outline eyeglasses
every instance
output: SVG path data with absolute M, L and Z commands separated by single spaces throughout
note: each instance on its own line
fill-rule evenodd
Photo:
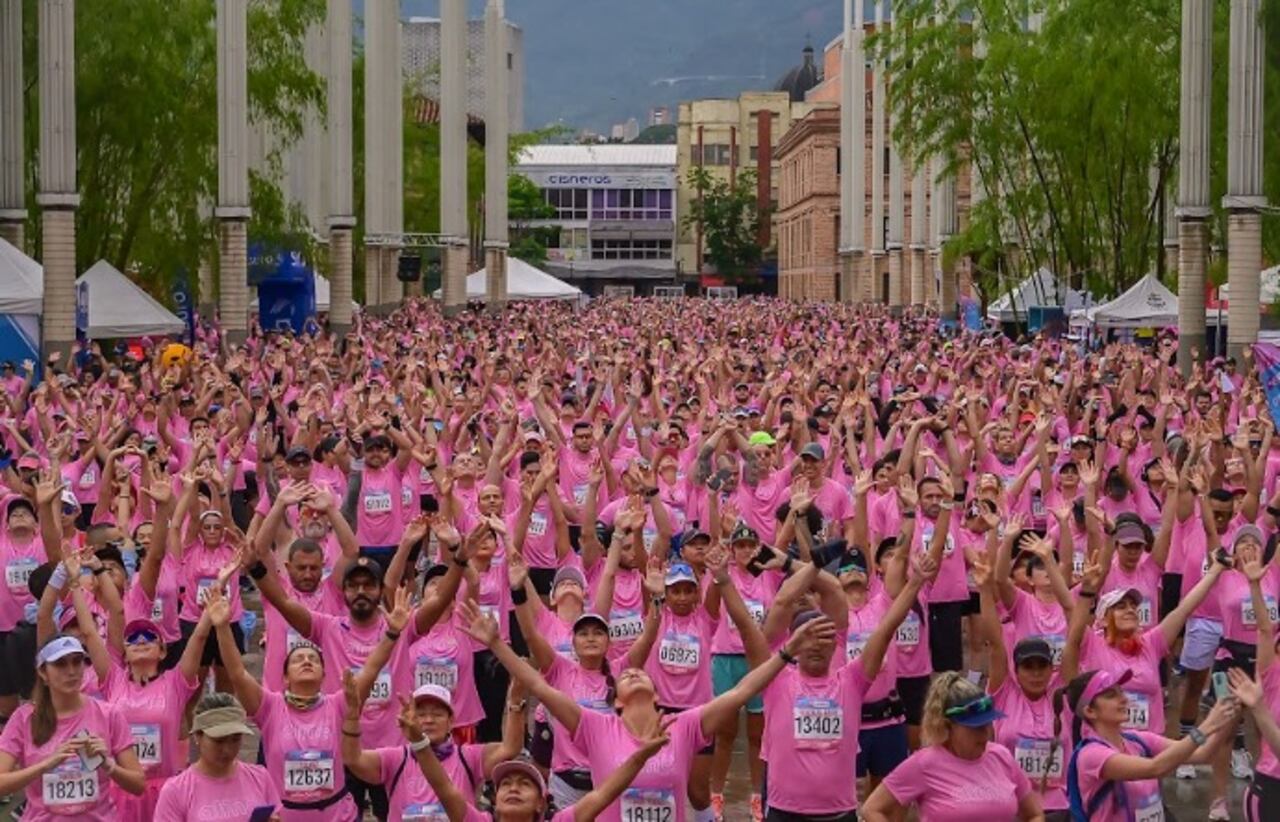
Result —
M 992 711 L 994 707 L 992 698 L 988 695 L 983 695 L 964 704 L 944 709 L 944 715 L 948 717 L 954 717 L 977 716 Z
M 125 638 L 125 644 L 131 646 L 156 642 L 160 639 L 153 631 L 147 630 L 139 630 L 131 634 Z

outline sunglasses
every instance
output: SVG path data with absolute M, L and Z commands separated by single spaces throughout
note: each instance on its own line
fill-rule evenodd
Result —
M 144 644 L 158 642 L 159 638 L 155 632 L 148 630 L 139 630 L 131 634 L 125 638 L 125 644 L 131 646 Z
M 988 695 L 983 695 L 964 704 L 948 708 L 944 710 L 944 715 L 948 717 L 956 717 L 977 716 L 992 711 L 994 707 L 992 698 Z

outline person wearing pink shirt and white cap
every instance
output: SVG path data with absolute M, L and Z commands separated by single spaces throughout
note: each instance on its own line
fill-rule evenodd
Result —
M 1084 818 L 1094 822 L 1162 822 L 1166 819 L 1159 780 L 1173 772 L 1179 764 L 1207 764 L 1229 737 L 1239 709 L 1235 699 L 1220 700 L 1196 729 L 1177 741 L 1146 730 L 1125 730 L 1130 713 L 1125 688 L 1134 672 L 1123 668 L 1119 674 L 1106 670 L 1085 672 L 1054 694 L 1054 705 L 1058 712 L 1055 729 L 1062 728 L 1062 708 L 1069 708 L 1074 717 L 1072 735 L 1077 742 L 1067 767 L 1067 789 L 1074 819 Z

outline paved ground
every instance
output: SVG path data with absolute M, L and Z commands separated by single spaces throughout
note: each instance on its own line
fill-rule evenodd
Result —
M 1203 768 L 1196 779 L 1182 781 L 1171 778 L 1165 780 L 1163 789 L 1166 806 L 1179 822 L 1196 822 L 1207 819 L 1211 788 L 1208 768 Z M 745 732 L 744 726 L 739 733 L 734 762 L 726 789 L 726 818 L 731 822 L 747 822 L 750 818 L 749 806 L 750 788 L 746 765 Z M 262 655 L 258 649 L 258 641 L 261 635 L 261 619 L 246 656 L 246 666 L 256 675 L 261 675 Z M 1233 820 L 1242 820 L 1243 816 L 1240 811 L 1244 782 L 1232 780 L 1228 791 Z M 245 761 L 257 761 L 257 738 L 246 739 L 242 757 Z M 244 600 L 246 608 L 260 609 L 257 592 L 245 593 Z M 0 806 L 0 822 L 12 819 L 11 810 L 12 802 Z M 1176 709 L 1167 712 L 1170 717 L 1176 716 Z M 1170 734 L 1176 735 L 1176 720 Z

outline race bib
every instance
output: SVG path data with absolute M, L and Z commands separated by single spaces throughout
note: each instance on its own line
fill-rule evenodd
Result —
M 621 797 L 621 822 L 673 822 L 676 818 L 676 803 L 674 792 L 670 789 L 644 788 L 628 788 Z
M 379 704 L 386 703 L 391 697 L 391 678 L 389 669 L 384 667 L 378 674 L 371 687 L 366 703 L 366 708 L 371 704 Z M 361 667 L 351 667 L 351 672 L 354 676 L 360 673 Z
M 1074 576 L 1079 577 L 1083 575 L 1085 560 L 1085 555 L 1077 552 L 1073 554 L 1072 567 Z
M 834 699 L 802 695 L 796 697 L 793 706 L 793 732 L 798 748 L 820 748 L 834 746 L 843 736 L 843 707 Z
M 631 641 L 637 639 L 643 632 L 643 619 L 639 611 L 629 610 L 613 610 L 610 615 L 609 635 L 612 641 Z
M 311 750 L 299 751 L 288 751 L 284 763 L 284 786 L 285 794 L 291 796 L 331 793 L 335 788 L 334 757 L 332 751 Z
M 928 551 L 929 547 L 932 542 L 935 531 L 933 527 L 925 527 L 922 532 L 922 536 L 921 547 L 923 551 Z M 944 553 L 945 556 L 950 556 L 955 551 L 955 543 L 952 535 L 949 530 L 945 538 Z
M 153 600 L 150 615 L 150 619 L 157 624 L 162 621 L 164 614 L 164 601 L 158 594 Z
M 1256 628 L 1256 614 L 1253 604 L 1252 597 L 1244 597 L 1241 602 L 1241 620 L 1244 626 Z M 1270 621 L 1274 627 L 1280 620 L 1280 610 L 1274 597 L 1266 595 L 1264 599 Z
M 588 487 L 584 482 L 573 486 L 572 489 L 572 493 L 575 504 L 579 506 L 585 504 Z
M 28 580 L 38 564 L 33 558 L 21 557 L 13 560 L 5 566 L 5 576 L 6 586 L 15 593 L 20 593 L 29 595 Z
M 411 506 L 413 501 L 413 490 L 410 486 L 404 485 L 401 490 L 402 506 L 407 508 Z
M 869 638 L 870 633 L 851 633 L 847 635 L 846 644 L 846 660 L 852 662 L 861 656 Z
M 1137 729 L 1144 730 L 1148 728 L 1150 717 L 1150 701 L 1148 695 L 1125 691 L 1128 702 L 1127 708 L 1128 714 L 1124 727 L 1130 729 Z
M 389 513 L 392 509 L 392 498 L 389 492 L 385 491 L 379 491 L 364 494 L 364 509 L 366 513 Z
M 416 661 L 414 675 L 415 689 L 429 684 L 439 686 L 447 689 L 451 692 L 456 689 L 458 680 L 458 669 L 456 661 L 450 658 L 440 657 L 419 656 Z
M 162 744 L 160 726 L 152 724 L 131 725 L 131 732 L 136 754 L 140 763 L 145 766 L 159 764 L 161 760 L 162 750 Z
M 401 819 L 405 822 L 448 822 L 448 815 L 441 803 L 416 803 L 404 806 Z
M 642 530 L 642 539 L 644 548 L 646 552 L 650 552 L 656 539 L 657 534 L 656 530 L 646 528 Z
M 921 622 L 918 615 L 914 611 L 910 611 L 895 633 L 895 642 L 900 646 L 917 646 L 920 642 Z
M 547 518 L 541 513 L 535 512 L 531 514 L 528 527 L 528 536 L 540 537 L 545 535 L 547 530 Z
M 89 467 L 81 475 L 79 481 L 79 487 L 83 489 L 91 489 L 96 485 L 98 480 L 96 467 Z
M 286 656 L 297 648 L 304 646 L 314 646 L 314 644 L 301 635 L 301 634 L 290 626 L 287 631 L 287 645 Z
M 1164 822 L 1165 816 L 1162 799 L 1158 791 L 1138 800 L 1135 804 L 1134 822 Z
M 751 599 L 745 599 L 745 605 L 752 619 L 758 625 L 762 625 L 765 619 L 766 609 L 764 604 L 759 601 Z
M 66 814 L 72 807 L 95 804 L 99 795 L 99 783 L 97 771 L 84 771 L 77 756 L 57 766 L 42 777 L 42 802 L 56 813 Z
M 600 713 L 611 715 L 615 713 L 613 707 L 609 702 L 603 698 L 589 698 L 585 697 L 576 700 L 580 707 Z
M 197 582 L 196 602 L 198 607 L 204 607 L 208 600 L 210 592 L 217 581 L 215 577 L 200 577 Z M 229 601 L 230 599 L 229 587 L 224 587 L 222 591 L 223 598 Z
M 1061 779 L 1064 769 L 1063 756 L 1064 752 L 1060 745 L 1054 751 L 1054 740 L 1033 738 L 1018 737 L 1014 753 L 1018 765 L 1031 780 L 1047 779 L 1055 782 Z
M 1140 626 L 1149 627 L 1152 625 L 1153 614 L 1152 601 L 1148 598 L 1144 597 L 1137 609 L 1137 615 Z
M 700 640 L 696 635 L 670 632 L 662 636 L 659 646 L 659 663 L 665 670 L 677 674 L 685 674 L 697 670 L 700 665 Z

